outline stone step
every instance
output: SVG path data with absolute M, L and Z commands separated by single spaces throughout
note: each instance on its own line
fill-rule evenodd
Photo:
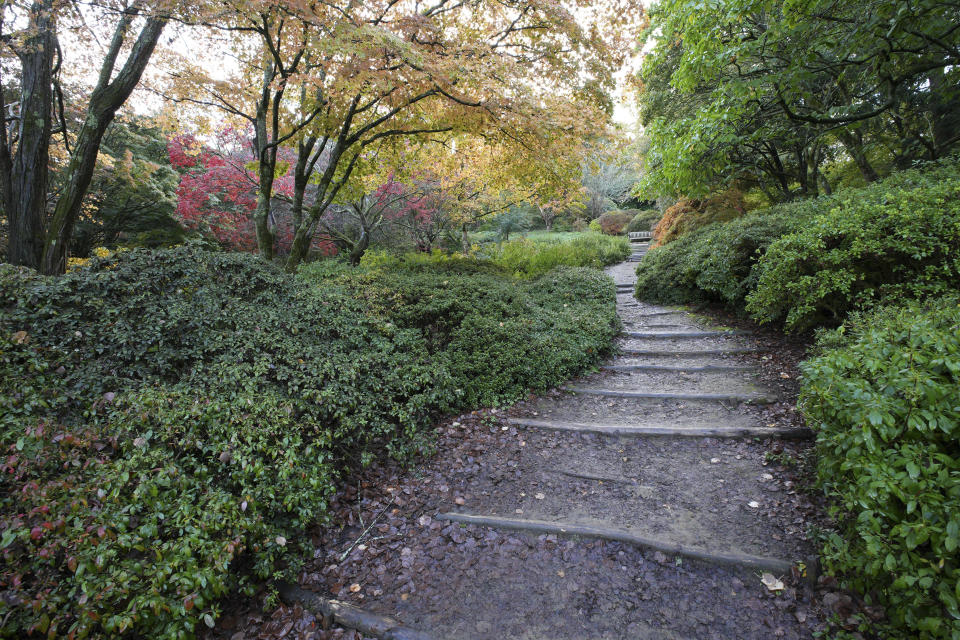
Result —
M 638 326 L 644 330 L 663 329 L 675 330 L 696 328 L 695 326 L 688 324 L 668 324 L 648 323 L 643 320 L 637 321 L 623 321 L 623 325 L 634 326 Z
M 803 539 L 804 529 L 791 518 L 770 518 L 770 512 L 791 487 L 763 466 L 767 448 L 763 443 L 731 438 L 613 438 L 589 434 L 528 429 L 519 434 L 513 444 L 483 453 L 476 461 L 476 469 L 457 477 L 456 495 L 463 496 L 462 504 L 454 504 L 453 495 L 437 505 L 440 512 L 538 523 L 567 530 L 569 534 L 595 537 L 587 531 L 572 532 L 571 527 L 593 527 L 604 532 L 600 537 L 649 547 L 662 552 L 721 563 L 732 561 L 748 568 L 788 572 L 793 561 L 806 559 L 812 552 L 812 546 Z M 783 563 L 760 565 L 759 558 Z M 539 533 L 565 533 L 554 528 Z
M 647 428 L 668 426 L 677 428 L 704 429 L 720 426 L 743 429 L 777 426 L 759 415 L 760 406 L 738 404 L 731 402 L 695 401 L 672 398 L 650 398 L 614 397 L 602 395 L 565 393 L 559 390 L 515 406 L 510 415 L 519 418 L 556 422 L 565 422 L 587 424 L 600 424 L 634 428 L 642 427 Z
M 560 389 L 577 394 L 588 394 L 609 397 L 643 400 L 676 400 L 696 402 L 721 402 L 755 404 L 771 404 L 777 402 L 777 398 L 769 395 L 753 394 L 723 394 L 701 393 L 658 392 L 631 391 L 616 389 L 591 388 L 572 386 L 564 386 Z
M 630 338 L 660 340 L 673 339 L 686 339 L 716 337 L 728 337 L 738 335 L 745 335 L 745 332 L 727 331 L 693 331 L 677 332 L 666 331 L 660 332 L 638 331 L 624 331 L 620 335 Z
M 756 348 L 743 336 L 721 332 L 691 332 L 686 333 L 706 333 L 710 335 L 698 336 L 685 335 L 681 337 L 666 335 L 662 332 L 628 332 L 632 333 L 653 333 L 653 336 L 638 336 L 622 335 L 617 339 L 616 344 L 621 353 L 641 351 L 657 351 L 665 353 L 686 353 L 690 352 L 713 353 L 720 351 L 727 352 L 745 348 Z
M 431 519 L 431 526 L 440 525 L 439 537 L 445 543 L 432 549 L 410 545 L 405 557 L 405 573 L 400 576 L 370 577 L 360 581 L 364 590 L 363 608 L 382 613 L 407 626 L 426 631 L 437 640 L 549 639 L 553 640 L 769 640 L 776 633 L 778 640 L 808 640 L 818 619 L 811 615 L 801 624 L 793 606 L 785 607 L 764 588 L 756 572 L 732 566 L 718 566 L 653 551 L 630 544 L 599 539 L 578 539 Z M 374 597 L 367 586 L 376 580 L 394 585 Z M 811 607 L 807 594 L 800 589 L 799 611 Z
M 674 358 L 692 358 L 710 356 L 726 356 L 751 353 L 760 353 L 759 349 L 751 347 L 729 347 L 731 348 L 678 351 L 673 351 L 621 348 L 618 352 L 622 355 L 630 357 L 651 357 Z
M 694 395 L 718 395 L 728 397 L 747 397 L 772 395 L 759 384 L 757 370 L 748 368 L 735 371 L 719 371 L 715 370 L 699 371 L 669 371 L 636 369 L 616 370 L 605 369 L 581 377 L 567 384 L 582 388 L 608 390 L 612 392 L 625 392 L 681 394 L 683 399 L 689 399 Z
M 625 364 L 601 365 L 601 369 L 607 371 L 630 372 L 654 372 L 675 373 L 679 372 L 688 373 L 710 373 L 755 371 L 756 367 L 748 365 L 692 365 L 688 366 L 674 365 Z
M 793 560 L 752 555 L 740 553 L 725 553 L 702 548 L 690 547 L 674 541 L 647 537 L 621 529 L 567 521 L 555 522 L 449 512 L 436 515 L 438 519 L 457 523 L 544 534 L 578 538 L 599 539 L 624 543 L 678 557 L 689 558 L 712 564 L 736 566 L 758 571 L 767 571 L 783 575 L 788 573 L 801 559 Z
M 509 422 L 517 426 L 550 430 L 583 433 L 592 433 L 616 436 L 649 437 L 704 437 L 727 438 L 765 438 L 808 439 L 814 437 L 811 430 L 803 428 L 780 428 L 721 426 L 633 426 L 541 420 L 525 418 L 509 418 Z

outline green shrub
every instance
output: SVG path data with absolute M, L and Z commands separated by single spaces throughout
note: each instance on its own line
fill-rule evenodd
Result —
M 506 404 L 521 398 L 530 388 L 541 390 L 553 387 L 595 361 L 608 348 L 619 327 L 615 310 L 615 290 L 609 278 L 592 269 L 560 268 L 532 280 L 515 280 L 502 268 L 485 261 L 472 261 L 475 266 L 468 270 L 461 265 L 471 262 L 468 258 L 435 259 L 434 263 L 413 255 L 407 259 L 337 274 L 333 279 L 311 266 L 301 268 L 300 277 L 322 289 L 344 288 L 374 311 L 382 320 L 403 329 L 413 329 L 423 335 L 435 366 L 448 370 L 460 394 L 456 404 L 460 408 Z
M 914 303 L 851 316 L 844 326 L 821 337 L 821 355 L 805 363 L 800 405 L 817 436 L 819 480 L 833 500 L 832 512 L 839 529 L 828 536 L 823 556 L 828 571 L 845 575 L 850 587 L 880 601 L 892 626 L 886 637 L 957 638 L 960 632 L 960 418 L 960 308 L 957 297 L 934 302 Z
M 673 205 L 667 208 L 653 229 L 654 246 L 666 245 L 687 234 L 714 223 L 730 221 L 744 215 L 747 211 L 743 193 L 736 189 L 730 189 L 704 200 L 682 198 Z
M 611 235 L 621 235 L 626 227 L 632 219 L 631 215 L 624 211 L 615 210 L 604 213 L 598 219 L 601 230 L 604 234 Z
M 756 278 L 753 267 L 768 245 L 789 231 L 799 228 L 817 209 L 816 201 L 807 200 L 756 211 L 726 223 L 716 223 L 680 236 L 677 240 L 648 252 L 637 268 L 636 295 L 642 299 L 663 304 L 677 304 L 701 301 L 720 301 L 733 308 L 742 308 L 745 296 L 756 287 Z
M 757 287 L 747 298 L 747 309 L 759 322 L 783 322 L 787 330 L 801 330 L 821 324 L 838 324 L 853 308 L 886 298 L 917 298 L 955 290 L 960 282 L 960 161 L 952 159 L 920 169 L 900 172 L 883 181 L 861 189 L 848 190 L 820 201 L 820 212 L 801 228 L 773 242 L 757 265 Z
M 561 266 L 599 268 L 625 260 L 629 256 L 631 251 L 628 240 L 624 237 L 611 237 L 600 234 L 588 233 L 566 242 L 546 243 L 519 239 L 505 243 L 493 249 L 488 258 L 495 264 L 518 276 L 527 278 L 539 276 Z
M 0 480 L 1 614 L 6 635 L 20 636 L 32 630 L 63 635 L 132 633 L 142 637 L 183 638 L 218 614 L 216 599 L 239 582 L 233 569 L 241 556 L 259 576 L 267 576 L 303 555 L 303 528 L 324 517 L 337 472 L 387 451 L 400 459 L 428 445 L 424 432 L 434 415 L 459 401 L 447 369 L 435 366 L 419 331 L 394 327 L 367 313 L 359 301 L 341 293 L 307 287 L 255 257 L 181 248 L 154 252 L 137 250 L 91 261 L 90 266 L 58 278 L 32 276 L 8 267 L 0 271 L 0 431 L 5 460 Z
M 629 232 L 651 231 L 662 215 L 657 209 L 649 209 L 636 212 L 624 231 Z M 634 210 L 629 211 L 634 213 Z
M 234 588 L 250 589 L 249 577 L 293 572 L 309 550 L 304 528 L 328 516 L 327 503 L 339 473 L 386 454 L 402 460 L 430 447 L 428 427 L 442 411 L 515 401 L 531 387 L 544 390 L 594 362 L 618 332 L 612 282 L 596 270 L 562 269 L 527 282 L 491 262 L 461 257 L 411 256 L 353 270 L 334 261 L 311 263 L 295 278 L 252 256 L 181 248 L 157 251 L 136 250 L 98 259 L 60 278 L 42 277 L 10 267 L 0 267 L 0 545 L 0 614 L 5 638 L 30 634 L 190 638 L 199 624 L 212 624 L 219 613 L 218 598 Z

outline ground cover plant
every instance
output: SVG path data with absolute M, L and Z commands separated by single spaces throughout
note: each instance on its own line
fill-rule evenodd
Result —
M 819 355 L 805 363 L 800 405 L 817 435 L 819 481 L 834 500 L 832 513 L 839 527 L 827 537 L 823 558 L 828 571 L 846 576 L 850 585 L 887 613 L 889 637 L 954 638 L 960 633 L 960 564 L 957 551 L 960 541 L 960 407 L 957 400 L 960 387 L 960 305 L 956 296 L 938 300 L 886 307 L 852 317 L 843 327 L 822 337 Z
M 604 275 L 588 269 L 561 269 L 521 285 L 501 267 L 467 258 L 405 268 L 367 267 L 351 272 L 343 266 L 317 267 L 293 277 L 251 255 L 207 252 L 193 246 L 161 251 L 136 250 L 92 259 L 88 265 L 56 279 L 5 266 L 0 274 L 0 428 L 4 456 L 0 486 L 0 584 L 5 634 L 135 635 L 160 638 L 190 637 L 200 623 L 212 625 L 219 613 L 218 598 L 232 589 L 249 587 L 248 576 L 266 577 L 295 569 L 305 550 L 304 526 L 324 518 L 338 473 L 385 455 L 404 460 L 431 447 L 425 431 L 438 414 L 475 403 L 497 404 L 557 383 L 598 358 L 616 333 L 613 284 Z

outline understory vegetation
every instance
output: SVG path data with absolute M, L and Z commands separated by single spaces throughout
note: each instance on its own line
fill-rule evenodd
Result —
M 824 537 L 824 566 L 887 613 L 884 623 L 861 626 L 891 637 L 956 638 L 960 632 L 960 565 L 956 548 L 960 543 L 960 455 L 958 448 L 960 365 L 960 160 L 950 158 L 898 173 L 868 186 L 759 209 L 728 222 L 706 225 L 649 252 L 637 270 L 637 297 L 663 303 L 716 302 L 792 332 L 820 329 L 813 358 L 805 362 L 800 407 L 815 432 L 819 482 L 832 501 L 831 514 L 837 526 Z
M 823 557 L 827 570 L 849 576 L 850 584 L 871 601 L 885 606 L 890 625 L 889 637 L 902 637 L 902 629 L 910 629 L 913 637 L 956 637 L 960 631 L 960 560 L 960 402 L 960 298 L 950 297 L 883 307 L 869 313 L 855 313 L 842 328 L 822 335 L 818 355 L 805 363 L 801 406 L 811 426 L 816 430 L 820 478 L 825 490 L 836 499 L 831 510 L 838 528 L 827 536 Z
M 314 263 L 293 276 L 252 255 L 182 247 L 165 250 L 136 250 L 92 258 L 87 265 L 58 278 L 4 265 L 0 274 L 0 427 L 3 442 L 10 443 L 0 474 L 0 508 L 4 634 L 133 635 L 156 638 L 187 637 L 219 615 L 218 599 L 232 589 L 252 589 L 250 580 L 293 572 L 310 545 L 303 528 L 324 518 L 338 475 L 386 455 L 402 461 L 431 448 L 431 422 L 446 411 L 512 402 L 531 389 L 547 389 L 597 360 L 618 331 L 612 281 L 597 270 L 563 267 L 523 280 L 493 261 L 459 257 L 402 257 L 354 268 L 338 262 Z

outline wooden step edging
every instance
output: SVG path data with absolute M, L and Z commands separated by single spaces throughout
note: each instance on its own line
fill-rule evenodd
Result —
M 714 564 L 729 566 L 737 566 L 779 574 L 789 574 L 796 563 L 792 561 L 746 554 L 714 552 L 703 549 L 691 548 L 677 543 L 640 536 L 626 531 L 573 523 L 556 523 L 544 521 L 507 518 L 457 513 L 441 513 L 435 517 L 440 520 L 472 525 L 514 530 L 540 534 L 550 534 L 606 540 L 625 543 L 675 556 L 679 556 Z M 814 567 L 814 563 L 806 562 L 808 569 Z M 808 574 L 815 573 L 808 570 Z
M 814 435 L 812 431 L 803 427 L 778 428 L 764 427 L 677 427 L 612 425 L 518 418 L 509 418 L 508 422 L 516 427 L 545 429 L 556 431 L 565 431 L 581 433 L 592 433 L 621 436 L 647 437 L 651 436 L 684 437 L 752 438 L 810 439 Z
M 629 357 L 702 357 L 731 355 L 760 352 L 755 348 L 745 347 L 741 348 L 718 349 L 712 350 L 681 351 L 642 350 L 638 349 L 619 349 L 619 355 Z
M 694 366 L 686 367 L 682 366 L 660 365 L 605 365 L 600 368 L 607 371 L 628 372 L 634 371 L 639 372 L 680 372 L 703 373 L 729 372 L 755 371 L 757 367 L 746 365 L 716 365 Z
M 741 332 L 729 331 L 702 331 L 680 332 L 653 332 L 623 331 L 620 336 L 636 339 L 685 339 L 715 337 L 723 337 L 739 335 L 745 335 Z
M 290 605 L 297 603 L 318 617 L 333 618 L 336 624 L 382 640 L 436 640 L 432 635 L 406 627 L 391 618 L 366 611 L 348 603 L 324 598 L 314 593 L 288 583 L 277 584 L 279 594 L 282 600 Z
M 778 400 L 772 397 L 759 395 L 753 396 L 733 394 L 682 393 L 630 391 L 620 390 L 562 386 L 561 390 L 579 394 L 596 395 L 608 397 L 634 399 L 661 399 L 674 400 L 731 402 L 753 404 L 772 404 Z

